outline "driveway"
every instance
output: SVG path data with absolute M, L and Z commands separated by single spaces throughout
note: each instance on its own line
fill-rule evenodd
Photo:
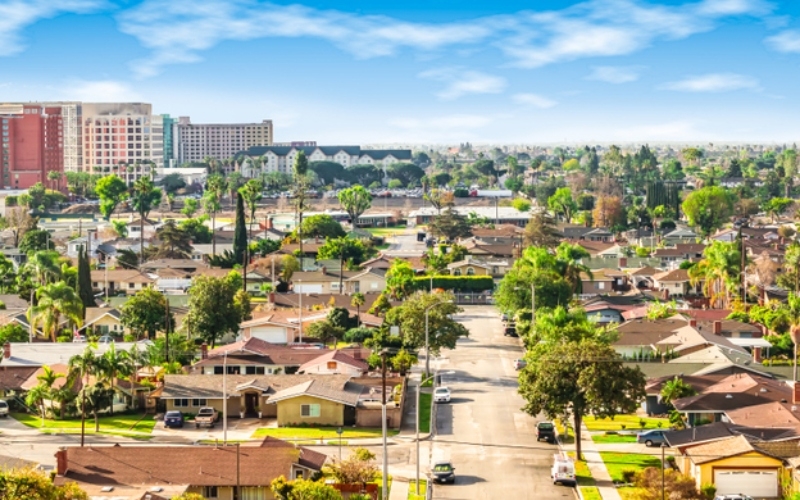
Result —
M 452 403 L 437 406 L 436 431 L 431 460 L 451 460 L 456 468 L 457 481 L 455 485 L 436 485 L 434 495 L 435 499 L 522 498 L 534 498 L 538 500 L 574 499 L 573 488 L 552 485 L 549 475 L 553 455 L 557 450 L 556 446 L 536 442 L 534 430 L 537 420 L 521 411 L 524 402 L 517 392 L 517 373 L 513 367 L 513 361 L 522 356 L 521 339 L 504 337 L 498 312 L 493 306 L 467 306 L 464 313 L 458 317 L 470 331 L 470 338 L 461 340 L 454 351 L 444 351 L 442 358 L 436 361 L 436 367 L 443 371 L 455 371 L 454 375 L 443 375 L 443 382 L 452 389 Z

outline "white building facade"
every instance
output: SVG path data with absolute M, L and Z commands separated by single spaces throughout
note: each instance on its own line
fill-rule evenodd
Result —
M 189 117 L 179 117 L 178 121 L 173 124 L 173 156 L 179 165 L 188 162 L 202 162 L 207 156 L 220 160 L 234 157 L 240 152 L 249 148 L 260 146 L 270 146 L 273 142 L 273 124 L 271 120 L 264 120 L 260 123 L 218 124 L 192 124 Z
M 272 147 L 255 147 L 242 152 L 246 159 L 263 158 L 263 173 L 274 172 L 291 173 L 297 153 L 302 150 L 307 157 L 309 162 L 326 161 L 339 163 L 346 168 L 353 165 L 362 164 L 371 164 L 384 169 L 393 163 L 410 162 L 412 158 L 411 150 L 373 150 L 363 149 L 359 146 L 326 146 L 304 147 L 274 146 Z M 247 177 L 253 177 L 258 174 L 252 171 L 251 162 L 247 161 L 242 173 Z

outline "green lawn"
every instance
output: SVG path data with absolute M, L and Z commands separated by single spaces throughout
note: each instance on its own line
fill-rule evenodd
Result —
M 416 494 L 416 480 L 411 480 L 409 483 L 409 489 L 408 500 L 425 500 L 426 498 L 427 480 L 424 479 L 420 479 L 419 495 Z
M 602 500 L 602 498 L 597 487 L 591 486 L 585 486 L 580 488 L 581 493 L 584 500 Z
M 143 418 L 141 414 L 117 414 L 113 416 L 103 416 L 99 417 L 100 432 L 105 433 L 122 435 L 145 434 L 150 434 L 154 428 L 155 422 L 152 415 L 148 415 Z M 80 431 L 81 423 L 80 418 L 60 420 L 45 419 L 43 426 L 41 418 L 27 413 L 12 413 L 12 417 L 28 427 L 66 433 Z M 86 417 L 86 432 L 94 433 L 95 423 L 91 416 Z
M 392 236 L 398 234 L 402 234 L 406 231 L 406 226 L 398 226 L 394 227 L 389 227 L 367 228 L 362 228 L 372 234 L 373 236 L 386 237 Z
M 428 433 L 432 430 L 430 429 L 431 417 L 432 394 L 420 393 L 420 406 L 418 414 L 419 419 L 420 433 Z
M 326 440 L 335 439 L 338 445 L 339 435 L 336 433 L 337 427 L 279 427 L 277 428 L 260 428 L 256 430 L 252 437 L 255 438 L 272 437 L 281 439 L 296 440 L 313 440 L 318 441 L 321 439 Z M 382 430 L 375 428 L 350 428 L 344 427 L 341 439 L 378 438 L 382 437 Z M 398 430 L 388 429 L 388 435 L 391 436 L 398 434 Z
M 628 470 L 638 471 L 648 467 L 661 467 L 661 460 L 651 455 L 643 454 L 635 454 L 611 452 L 599 452 L 611 477 L 614 482 L 623 482 L 623 471 Z
M 635 435 L 604 434 L 592 434 L 591 437 L 594 443 L 635 443 L 637 438 Z
M 575 469 L 576 479 L 578 486 L 595 486 L 595 481 L 593 478 L 586 462 L 582 460 L 575 460 L 575 452 L 569 452 L 568 454 L 575 462 Z
M 587 416 L 583 421 L 587 428 L 591 431 L 613 431 L 626 430 L 637 431 L 642 429 L 640 421 L 644 421 L 645 429 L 652 429 L 659 428 L 657 424 L 661 423 L 661 428 L 669 428 L 670 424 L 668 419 L 664 418 L 644 418 L 634 415 L 618 415 L 612 419 L 598 419 L 592 416 Z
M 558 433 L 558 437 L 559 441 L 563 444 L 570 444 L 574 443 L 574 433 L 570 426 L 568 434 L 568 429 L 564 426 L 562 420 L 557 419 L 553 422 L 556 427 Z

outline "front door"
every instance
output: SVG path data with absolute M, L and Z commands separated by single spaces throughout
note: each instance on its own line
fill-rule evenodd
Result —
M 245 411 L 247 415 L 252 416 L 257 414 L 256 407 L 258 403 L 258 393 L 245 393 Z

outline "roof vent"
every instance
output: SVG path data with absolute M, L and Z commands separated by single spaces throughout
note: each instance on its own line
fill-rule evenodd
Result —
M 724 397 L 727 399 L 731 399 L 734 397 L 730 394 L 728 394 Z
M 764 393 L 768 392 L 768 390 L 766 388 L 762 387 L 759 392 Z
M 153 487 L 148 491 L 155 492 L 162 492 L 163 490 L 163 488 L 161 487 L 155 486 L 157 487 Z
M 112 492 L 114 489 L 114 487 L 112 486 L 106 486 L 100 489 L 101 492 Z
M 792 413 L 793 412 L 796 412 L 798 408 L 797 406 L 793 405 L 791 408 Z

